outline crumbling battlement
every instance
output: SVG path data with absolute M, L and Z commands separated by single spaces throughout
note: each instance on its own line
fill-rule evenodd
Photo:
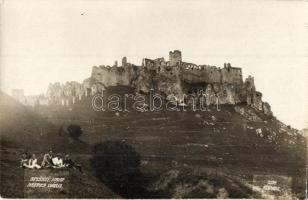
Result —
M 243 85 L 242 73 L 241 68 L 234 67 L 229 63 L 225 63 L 223 68 L 218 67 L 214 66 L 204 65 L 199 65 L 182 61 L 182 55 L 179 50 L 169 51 L 169 61 L 165 61 L 164 57 L 155 59 L 144 58 L 141 66 L 136 66 L 135 70 L 132 69 L 132 64 L 127 63 L 127 59 L 125 56 L 122 60 L 122 66 L 118 67 L 116 64 L 112 66 L 105 66 L 103 65 L 98 67 L 94 66 L 92 69 L 91 77 L 98 81 L 103 83 L 107 86 L 114 85 L 129 85 L 131 80 L 140 73 L 140 72 L 144 67 L 150 74 L 168 73 L 175 70 L 180 70 L 181 80 L 190 83 L 226 83 L 239 85 Z

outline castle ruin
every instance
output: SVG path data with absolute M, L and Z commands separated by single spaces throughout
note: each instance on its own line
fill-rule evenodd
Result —
M 50 102 L 58 104 L 67 105 L 75 102 L 85 96 L 91 96 L 104 91 L 107 87 L 121 85 L 134 87 L 137 92 L 147 93 L 152 89 L 165 95 L 173 95 L 177 97 L 179 101 L 185 101 L 180 97 L 184 94 L 191 94 L 196 95 L 200 93 L 205 94 L 209 96 L 213 95 L 218 96 L 221 104 L 231 104 L 246 103 L 257 109 L 271 115 L 269 104 L 262 101 L 262 94 L 256 90 L 253 77 L 250 76 L 243 81 L 242 73 L 242 69 L 231 65 L 230 63 L 224 63 L 223 68 L 209 65 L 199 65 L 182 60 L 182 54 L 180 50 L 169 51 L 169 59 L 167 62 L 163 57 L 154 59 L 143 58 L 141 66 L 135 65 L 128 62 L 126 57 L 122 58 L 121 66 L 118 67 L 117 60 L 113 66 L 108 65 L 92 66 L 91 76 L 83 81 L 83 83 L 69 82 L 64 85 L 60 85 L 60 83 L 50 84 L 48 88 L 47 95 Z M 215 100 L 209 100 L 210 104 L 214 104 Z

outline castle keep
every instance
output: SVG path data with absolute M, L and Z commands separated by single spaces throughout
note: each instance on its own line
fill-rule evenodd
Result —
M 209 97 L 217 96 L 221 104 L 229 104 L 246 103 L 259 110 L 263 111 L 267 114 L 271 114 L 270 106 L 262 101 L 262 94 L 256 91 L 253 77 L 250 76 L 243 81 L 242 73 L 242 69 L 231 65 L 230 63 L 224 63 L 223 68 L 209 65 L 199 65 L 183 61 L 181 51 L 175 50 L 169 52 L 169 60 L 167 61 L 163 58 L 158 58 L 154 59 L 144 58 L 140 67 L 128 62 L 126 57 L 122 58 L 121 66 L 118 66 L 117 60 L 112 67 L 108 65 L 93 66 L 91 76 L 84 80 L 82 84 L 75 82 L 69 82 L 63 85 L 59 83 L 50 84 L 47 92 L 47 96 L 50 102 L 57 104 L 68 105 L 80 99 L 84 96 L 90 96 L 98 93 L 102 93 L 107 87 L 120 85 L 134 87 L 136 92 L 148 93 L 152 89 L 167 96 L 170 95 L 177 97 L 178 101 L 184 102 L 186 100 L 182 98 L 183 94 L 190 94 L 199 97 L 204 97 L 209 104 L 214 104 L 217 100 Z

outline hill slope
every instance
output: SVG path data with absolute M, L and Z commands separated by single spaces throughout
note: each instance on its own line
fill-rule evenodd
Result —
M 1 196 L 7 198 L 21 198 L 25 197 L 23 192 L 24 190 L 23 180 L 24 176 L 24 170 L 18 166 L 20 166 L 19 161 L 20 155 L 24 152 L 35 153 L 38 157 L 39 162 L 41 161 L 43 153 L 52 147 L 56 152 L 67 153 L 71 153 L 74 158 L 76 155 L 76 149 L 87 152 L 86 147 L 79 142 L 58 134 L 59 127 L 53 124 L 40 116 L 31 108 L 25 107 L 4 93 L 0 91 L 0 128 L 1 138 L 0 153 L 1 181 L 0 185 L 1 191 Z M 74 198 L 80 197 L 82 195 L 86 198 L 97 198 L 103 196 L 110 198 L 116 198 L 118 196 L 111 192 L 105 185 L 100 183 L 93 175 L 86 170 L 84 175 L 72 170 L 70 171 L 71 177 L 70 183 L 71 187 L 69 197 Z
M 1 166 L 1 195 L 5 197 L 23 197 L 23 170 L 19 168 L 18 158 L 21 152 L 28 150 L 40 155 L 49 148 L 53 148 L 58 152 L 71 154 L 74 159 L 82 165 L 86 175 L 71 170 L 72 185 L 69 197 L 80 198 L 116 198 L 120 197 L 131 198 L 240 198 L 263 197 L 253 194 L 251 186 L 253 175 L 263 174 L 288 176 L 292 178 L 292 193 L 300 198 L 304 198 L 305 178 L 305 166 L 306 148 L 304 138 L 293 129 L 285 125 L 274 118 L 243 104 L 234 106 L 224 105 L 219 112 L 214 107 L 207 111 L 187 111 L 173 112 L 169 111 L 151 112 L 112 112 L 94 111 L 91 105 L 91 97 L 86 98 L 70 107 L 53 106 L 32 108 L 24 107 L 2 92 L 1 97 Z M 79 140 L 74 140 L 66 135 L 66 128 L 70 123 L 81 127 L 82 133 Z M 134 92 L 130 87 L 109 87 L 106 93 L 123 95 Z
M 209 111 L 170 112 L 166 111 L 156 112 L 112 112 L 94 111 L 91 105 L 91 98 L 85 98 L 70 108 L 54 109 L 52 113 L 47 113 L 47 109 L 41 111 L 47 115 L 48 120 L 58 125 L 73 122 L 81 126 L 84 133 L 80 139 L 91 146 L 103 144 L 107 141 L 121 142 L 129 146 L 138 153 L 140 161 L 138 176 L 141 180 L 133 180 L 132 184 L 136 186 L 135 190 L 140 193 L 131 196 L 119 188 L 111 188 L 124 197 L 170 197 L 195 197 L 200 198 L 207 197 L 218 197 L 220 188 L 226 189 L 229 196 L 235 198 L 242 197 L 251 197 L 252 193 L 251 188 L 244 186 L 251 184 L 253 175 L 263 174 L 288 176 L 293 178 L 292 193 L 298 197 L 304 197 L 306 147 L 304 138 L 295 130 L 285 125 L 274 118 L 243 104 L 234 106 L 224 105 L 219 112 L 214 107 Z M 197 180 L 205 180 L 212 174 L 217 174 L 217 181 L 225 183 L 226 187 L 216 188 L 214 194 L 206 194 L 202 193 Z M 121 95 L 131 92 L 130 88 L 120 87 L 111 87 L 105 92 L 111 94 L 115 93 Z M 169 186 L 162 187 L 164 174 L 184 174 L 172 179 Z M 107 179 L 104 174 L 103 183 L 112 186 L 112 182 L 122 183 L 122 177 L 114 177 L 112 181 Z M 230 179 L 241 183 L 236 190 L 229 187 L 227 183 Z M 89 158 L 80 158 L 85 164 L 89 162 Z M 184 193 L 177 193 L 180 187 L 184 187 Z M 118 158 L 126 160 L 125 156 Z M 186 186 L 191 189 L 185 190 Z M 104 156 L 115 156 L 108 154 Z M 190 171 L 195 173 L 186 173 Z

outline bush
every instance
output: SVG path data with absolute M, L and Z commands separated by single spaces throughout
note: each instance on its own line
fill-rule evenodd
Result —
M 102 143 L 96 144 L 94 147 L 94 155 L 91 160 L 91 166 L 95 169 L 96 175 L 99 179 L 119 194 L 125 197 L 130 198 L 144 197 L 147 193 L 145 190 L 146 181 L 139 168 L 140 166 L 140 155 L 129 145 L 119 141 L 107 141 Z
M 70 124 L 72 125 L 69 125 L 67 129 L 69 136 L 75 139 L 77 139 L 81 136 L 79 135 L 82 135 L 82 130 L 80 126 L 78 125 Z

